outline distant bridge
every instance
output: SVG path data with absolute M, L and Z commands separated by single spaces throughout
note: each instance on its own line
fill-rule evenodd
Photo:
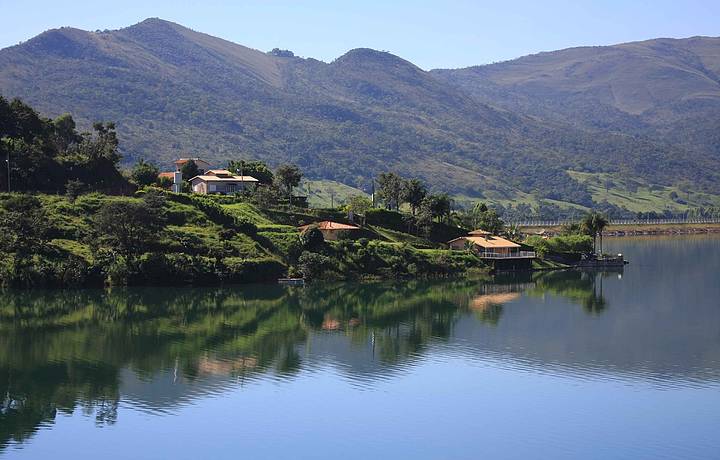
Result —
M 609 221 L 610 225 L 657 225 L 680 224 L 684 225 L 701 224 L 720 224 L 720 216 L 713 218 L 683 218 L 661 219 L 612 219 Z M 573 223 L 579 223 L 579 220 L 526 220 L 522 221 L 508 222 L 509 225 L 516 225 L 520 227 L 555 227 Z

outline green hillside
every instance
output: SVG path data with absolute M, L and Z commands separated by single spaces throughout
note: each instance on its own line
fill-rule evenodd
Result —
M 176 194 L 151 189 L 140 192 L 133 197 L 112 196 L 92 193 L 73 198 L 54 195 L 0 194 L 0 246 L 4 249 L 0 259 L 0 286 L 36 287 L 41 286 L 162 285 L 206 285 L 271 281 L 287 275 L 333 280 L 443 276 L 475 270 L 485 271 L 483 263 L 474 254 L 440 249 L 440 242 L 451 238 L 464 231 L 436 224 L 430 240 L 380 225 L 368 225 L 352 238 L 339 241 L 305 241 L 296 226 L 321 220 L 327 215 L 309 210 L 263 210 L 239 199 L 222 199 Z
M 720 196 L 694 191 L 691 185 L 683 186 L 659 186 L 635 179 L 628 179 L 601 173 L 594 174 L 569 171 L 570 175 L 581 183 L 585 184 L 596 202 L 607 202 L 634 212 L 656 212 L 660 213 L 667 209 L 676 212 L 682 212 L 701 207 L 707 208 L 720 206 Z
M 698 166 L 716 172 L 720 150 L 720 46 L 720 37 L 693 37 L 685 39 L 658 39 L 607 46 L 580 47 L 536 54 L 505 62 L 459 69 L 431 71 L 436 77 L 469 93 L 478 101 L 594 133 L 596 139 L 618 135 L 630 136 L 663 146 L 674 153 L 665 159 L 677 160 L 683 158 L 691 159 Z M 677 174 L 676 167 L 652 154 L 646 158 L 648 167 L 654 164 L 657 169 L 673 169 L 672 174 Z M 674 185 L 680 178 L 653 181 L 652 175 L 634 174 L 657 185 Z M 702 181 L 695 188 L 702 191 L 718 190 Z
M 354 49 L 330 63 L 293 57 L 288 53 L 265 53 L 206 35 L 163 20 L 153 19 L 116 31 L 90 32 L 68 28 L 50 30 L 21 44 L 0 50 L 0 91 L 6 98 L 21 97 L 50 117 L 69 111 L 84 128 L 93 120 L 115 120 L 125 165 L 144 157 L 166 168 L 176 156 L 202 156 L 220 166 L 232 159 L 260 159 L 273 166 L 286 162 L 298 164 L 310 179 L 332 181 L 368 191 L 370 178 L 388 169 L 427 181 L 433 189 L 467 197 L 525 201 L 551 200 L 593 207 L 593 196 L 587 185 L 572 178 L 567 170 L 630 176 L 654 185 L 671 186 L 682 181 L 690 181 L 697 192 L 720 193 L 720 171 L 705 153 L 689 149 L 683 143 L 628 130 L 603 133 L 528 109 L 480 99 L 470 86 L 449 82 L 437 72 L 427 72 L 392 54 L 368 49 Z M 327 192 L 309 196 L 318 205 L 327 205 Z
M 346 203 L 348 199 L 354 196 L 370 196 L 362 190 L 338 182 L 325 180 L 305 180 L 298 189 L 308 196 L 308 201 L 311 206 L 317 208 L 329 208 L 331 205 L 338 206 Z

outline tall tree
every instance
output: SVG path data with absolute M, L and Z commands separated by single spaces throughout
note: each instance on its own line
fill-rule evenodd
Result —
M 445 221 L 445 222 L 449 221 L 450 214 L 452 210 L 452 200 L 447 194 L 443 193 L 434 196 L 433 205 L 433 214 L 438 218 L 440 222 Z
M 415 216 L 418 208 L 427 194 L 427 189 L 424 183 L 420 179 L 414 178 L 404 182 L 404 184 L 401 199 L 410 205 L 413 216 Z
M 294 187 L 298 186 L 302 177 L 302 173 L 297 165 L 285 164 L 278 167 L 275 172 L 275 179 L 280 187 L 283 188 L 291 200 L 292 195 L 292 191 Z
M 158 182 L 159 171 L 158 167 L 150 163 L 145 162 L 144 159 L 140 159 L 138 163 L 133 168 L 131 172 L 131 178 L 139 187 L 148 186 Z
M 194 160 L 190 160 L 185 162 L 181 168 L 182 177 L 183 181 L 187 181 L 196 176 L 199 175 L 199 169 L 197 165 Z
M 483 201 L 475 204 L 471 212 L 472 214 L 472 226 L 479 229 L 484 230 L 493 234 L 497 234 L 503 231 L 504 223 L 495 209 L 488 207 Z
M 77 133 L 76 128 L 76 123 L 70 114 L 66 113 L 57 117 L 52 121 L 53 135 L 53 139 L 56 149 L 59 151 L 67 150 L 69 146 L 82 141 L 82 136 Z
M 145 199 L 131 202 L 124 202 L 110 201 L 104 204 L 95 217 L 94 224 L 94 229 L 98 235 L 94 242 L 109 246 L 124 256 L 128 262 L 135 256 L 148 250 L 152 243 L 158 240 L 158 234 L 162 231 L 164 223 L 164 215 L 162 211 L 163 199 L 151 192 Z
M 48 231 L 49 227 L 47 216 L 40 200 L 34 196 L 28 195 L 12 195 L 2 203 L 2 212 L 0 212 L 0 248 L 5 253 L 14 253 L 18 257 L 25 257 L 42 251 L 49 239 Z
M 381 173 L 377 179 L 378 189 L 377 193 L 385 205 L 387 209 L 392 209 L 399 210 L 401 202 L 404 185 L 404 180 L 397 174 L 393 172 L 386 173 Z
M 363 216 L 363 223 L 365 223 L 365 219 L 367 211 L 372 208 L 372 203 L 370 199 L 365 196 L 359 195 L 351 196 L 346 206 L 349 213 L 351 213 L 355 216 L 359 215 Z
M 270 169 L 265 162 L 259 161 L 234 160 L 229 162 L 228 166 L 228 170 L 239 175 L 251 176 L 258 180 L 260 185 L 269 185 L 273 183 L 274 175 L 271 169 Z
M 78 134 L 74 120 L 70 115 L 64 114 L 53 120 L 40 117 L 36 111 L 19 100 L 14 100 L 9 103 L 0 97 L 0 155 L 4 161 L 9 159 L 11 190 L 16 191 L 40 191 L 61 192 L 69 180 L 79 180 L 96 190 L 122 190 L 127 182 L 117 168 L 120 157 L 118 150 L 119 141 L 113 123 L 95 123 L 92 133 Z M 0 178 L 3 191 L 7 189 L 7 167 Z
M 591 212 L 585 216 L 581 223 L 584 233 L 592 237 L 593 239 L 593 251 L 597 253 L 597 240 L 599 235 L 600 241 L 600 252 L 602 252 L 602 233 L 609 223 L 608 219 L 603 214 L 596 212 Z

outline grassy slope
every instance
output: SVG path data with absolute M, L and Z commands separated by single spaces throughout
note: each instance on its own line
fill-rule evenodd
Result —
M 650 184 L 644 181 L 635 179 L 631 181 L 613 175 L 602 173 L 587 173 L 570 171 L 569 173 L 573 178 L 587 186 L 595 202 L 607 201 L 612 204 L 626 208 L 634 212 L 648 212 L 652 211 L 661 212 L 666 209 L 674 211 L 682 211 L 701 206 L 720 206 L 720 196 L 704 193 L 687 193 L 680 190 L 676 187 L 662 186 Z M 674 191 L 680 199 L 674 199 L 670 196 Z
M 235 216 L 251 222 L 258 227 L 257 236 L 252 236 L 239 232 L 229 237 L 227 229 L 195 203 L 186 201 L 186 197 L 170 195 L 165 205 L 167 225 L 150 250 L 157 253 L 212 257 L 219 253 L 229 263 L 236 261 L 262 261 L 273 260 L 289 266 L 302 250 L 295 221 L 319 220 L 310 209 L 305 215 L 274 211 L 265 212 L 248 203 L 222 204 L 222 208 Z M 421 276 L 462 272 L 467 269 L 482 270 L 483 264 L 473 255 L 440 249 L 438 244 L 420 237 L 378 226 L 366 226 L 358 242 L 330 242 L 325 251 L 331 258 L 336 269 L 332 271 L 332 276 L 342 278 Z M 91 265 L 95 262 L 91 245 L 93 217 L 107 201 L 129 203 L 140 199 L 133 197 L 116 197 L 97 194 L 79 196 L 73 203 L 63 196 L 39 195 L 54 229 L 55 237 L 50 244 L 60 251 L 55 257 L 58 263 L 71 255 L 80 257 Z
M 228 240 L 222 240 L 220 234 L 222 227 L 211 221 L 205 213 L 190 205 L 167 201 L 166 206 L 168 221 L 165 234 L 157 241 L 159 245 L 170 251 L 184 252 L 190 248 L 195 252 L 205 253 L 218 249 L 227 250 L 234 257 L 250 259 L 267 258 L 267 257 L 279 259 L 278 255 L 263 247 L 245 234 L 238 234 Z M 87 238 L 91 231 L 91 221 L 94 214 L 105 203 L 111 201 L 130 202 L 138 199 L 127 197 L 112 197 L 96 194 L 81 196 L 73 203 L 61 196 L 47 195 L 39 195 L 51 221 L 59 231 L 61 238 L 52 239 L 51 244 L 60 249 L 81 257 L 88 261 L 92 261 L 92 251 L 87 242 Z
M 366 193 L 359 189 L 339 182 L 328 180 L 305 180 L 298 189 L 301 189 L 303 194 L 307 194 L 310 206 L 317 208 L 330 208 L 332 203 L 336 206 L 346 203 L 349 198 L 353 196 L 360 196 L 371 197 Z

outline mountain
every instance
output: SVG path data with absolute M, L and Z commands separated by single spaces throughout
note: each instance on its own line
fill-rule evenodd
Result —
M 230 158 L 259 158 L 273 164 L 295 162 L 312 178 L 329 179 L 368 190 L 371 177 L 388 169 L 427 180 L 437 190 L 504 203 L 514 199 L 532 204 L 544 199 L 591 206 L 599 197 L 586 177 L 602 174 L 651 186 L 671 187 L 680 182 L 691 183 L 696 190 L 720 194 L 720 170 L 711 153 L 720 141 L 706 140 L 707 148 L 697 148 L 669 133 L 656 136 L 666 125 L 652 125 L 645 115 L 649 98 L 635 97 L 631 85 L 617 106 L 591 99 L 603 85 L 590 72 L 584 77 L 568 77 L 565 60 L 541 65 L 533 55 L 514 78 L 512 63 L 467 69 L 427 72 L 390 53 L 355 48 L 330 63 L 295 57 L 288 51 L 260 52 L 159 19 L 149 19 L 130 27 L 114 31 L 90 32 L 69 28 L 50 30 L 19 45 L 0 50 L 0 93 L 9 98 L 18 96 L 51 117 L 70 111 L 83 127 L 96 120 L 116 121 L 126 163 L 144 157 L 164 166 L 180 155 L 203 156 L 221 165 Z M 568 50 L 580 64 L 572 68 L 605 68 L 595 61 L 611 60 L 593 49 L 587 50 L 588 64 L 577 51 Z M 622 75 L 642 81 L 643 70 L 604 73 L 606 81 Z M 687 104 L 710 104 L 714 96 L 708 82 L 705 99 L 682 100 Z M 592 114 L 597 107 L 619 126 L 602 127 L 602 117 Z M 669 123 L 687 123 L 687 118 L 658 115 Z M 588 81 L 558 89 L 560 82 L 584 78 Z M 583 117 L 565 112 L 562 106 L 578 95 L 570 107 Z M 683 79 L 673 94 L 689 94 Z M 707 123 L 687 126 L 698 136 Z M 711 56 L 714 44 L 695 47 Z M 709 62 L 704 65 L 708 73 L 717 71 Z M 671 73 L 664 85 L 674 86 Z M 620 60 L 607 68 L 623 67 Z
M 685 39 L 657 39 L 611 46 L 581 47 L 533 55 L 502 63 L 452 70 L 436 70 L 431 73 L 443 81 L 457 85 L 470 93 L 479 101 L 496 105 L 512 111 L 520 112 L 598 132 L 615 132 L 640 135 L 690 151 L 697 161 L 718 161 L 720 157 L 720 38 L 694 37 Z

